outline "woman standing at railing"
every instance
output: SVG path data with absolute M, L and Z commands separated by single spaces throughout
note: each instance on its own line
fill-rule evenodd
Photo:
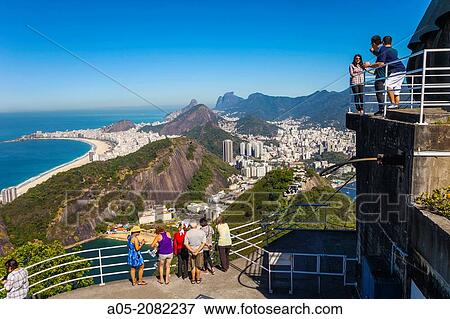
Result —
M 174 253 L 177 257 L 178 270 L 177 271 L 177 276 L 182 278 L 183 280 L 188 277 L 188 265 L 189 253 L 187 249 L 184 244 L 185 237 L 188 224 L 181 222 L 178 227 L 178 232 L 174 233 L 173 245 L 173 249 Z
M 350 84 L 352 89 L 354 101 L 356 109 L 360 114 L 364 114 L 364 86 L 365 78 L 364 71 L 365 69 L 363 63 L 362 57 L 360 54 L 356 54 L 352 62 L 349 67 L 350 80 Z
M 213 248 L 213 243 L 214 229 L 208 223 L 206 218 L 201 218 L 200 221 L 200 225 L 203 232 L 205 233 L 206 237 L 206 243 L 203 250 L 204 260 L 204 269 L 205 271 L 209 271 L 213 276 L 214 274 L 213 263 L 211 255 L 211 251 Z
M 156 233 L 157 235 L 151 245 L 154 249 L 158 245 L 159 261 L 159 273 L 160 277 L 158 281 L 161 284 L 165 283 L 167 286 L 170 282 L 170 274 L 171 262 L 173 258 L 173 248 L 172 239 L 170 233 L 166 232 L 163 225 L 156 227 Z M 164 269 L 165 271 L 165 277 L 164 274 Z
M 219 216 L 217 220 L 217 229 L 219 236 L 218 244 L 218 248 L 221 265 L 221 270 L 225 272 L 229 270 L 229 256 L 232 242 L 231 237 L 230 230 L 228 225 L 225 221 L 223 216 Z
M 141 229 L 139 226 L 135 226 L 131 229 L 131 233 L 128 237 L 128 264 L 131 268 L 130 270 L 130 274 L 133 286 L 138 285 L 146 285 L 147 283 L 143 280 L 144 266 L 144 260 L 141 251 L 145 243 L 145 239 L 140 239 L 139 236 Z M 136 268 L 138 271 L 138 281 L 136 281 Z

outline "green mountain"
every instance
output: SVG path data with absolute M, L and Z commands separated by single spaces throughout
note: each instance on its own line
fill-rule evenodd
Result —
M 321 124 L 340 126 L 345 125 L 345 115 L 349 106 L 350 97 L 348 91 L 336 92 L 323 90 L 325 91 L 318 91 L 310 95 L 297 97 L 270 96 L 259 93 L 250 94 L 247 99 L 237 98 L 233 94 L 229 93 L 219 98 L 215 109 L 229 113 L 237 113 L 237 115 L 247 114 L 255 116 L 265 120 L 282 120 L 290 117 L 295 118 L 300 118 L 305 116 L 310 117 L 311 121 Z
M 180 113 L 178 116 L 171 121 L 165 124 L 158 126 L 145 126 L 140 130 L 145 132 L 152 131 L 157 132 L 163 135 L 184 135 L 193 128 L 211 123 L 217 124 L 218 120 L 216 115 L 207 106 L 202 104 L 197 105 L 189 108 L 184 112 Z
M 222 157 L 223 155 L 222 144 L 224 140 L 229 139 L 233 141 L 233 148 L 234 154 L 238 154 L 239 150 L 239 144 L 243 141 L 238 138 L 223 130 L 213 123 L 209 123 L 203 126 L 198 126 L 194 128 L 187 132 L 186 136 L 195 140 L 202 145 L 209 151 L 217 156 Z
M 215 113 L 210 110 L 206 105 L 198 104 L 199 105 L 186 107 L 183 112 L 179 113 L 173 120 L 165 124 L 158 126 L 144 126 L 141 130 L 146 132 L 150 131 L 157 132 L 168 135 L 181 135 L 186 136 L 195 140 L 206 148 L 210 152 L 222 158 L 223 154 L 222 147 L 223 140 L 229 139 L 234 141 L 233 145 L 235 154 L 239 151 L 239 144 L 241 140 L 233 136 L 229 133 L 221 129 L 218 125 L 218 118 Z
M 0 207 L 0 215 L 11 243 L 16 246 L 38 239 L 43 241 L 58 240 L 67 245 L 96 236 L 96 227 L 106 221 L 123 222 L 135 222 L 138 218 L 138 213 L 147 208 L 148 203 L 164 203 L 171 200 L 177 204 L 178 197 L 187 191 L 205 192 L 210 195 L 228 186 L 227 178 L 236 171 L 196 142 L 185 138 L 160 140 L 146 145 L 134 153 L 103 162 L 95 162 L 55 175 L 45 182 L 31 189 L 11 203 Z M 199 176 L 212 176 L 199 183 Z M 1 243 L 6 243 L 4 235 Z
M 236 124 L 236 129 L 239 134 L 243 134 L 262 135 L 272 137 L 276 136 L 279 128 L 275 125 L 267 122 L 253 115 L 245 115 L 239 119 Z

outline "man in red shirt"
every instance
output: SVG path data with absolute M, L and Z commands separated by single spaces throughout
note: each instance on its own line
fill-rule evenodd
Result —
M 173 250 L 175 255 L 177 256 L 178 264 L 177 276 L 182 278 L 184 281 L 188 276 L 188 262 L 189 254 L 187 249 L 184 244 L 185 237 L 187 228 L 184 223 L 180 223 L 178 227 L 178 231 L 174 235 L 173 242 L 174 248 Z

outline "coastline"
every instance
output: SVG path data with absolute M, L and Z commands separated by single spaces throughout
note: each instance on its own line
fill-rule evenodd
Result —
M 79 246 L 92 241 L 103 238 L 107 239 L 111 239 L 127 243 L 127 238 L 129 234 L 128 232 L 126 233 L 104 234 L 102 234 L 83 240 L 64 247 L 66 250 L 69 249 Z M 151 244 L 156 236 L 154 232 L 143 230 L 140 235 L 141 238 L 145 239 L 145 240 L 147 244 Z
M 117 240 L 126 242 L 128 238 L 127 238 L 129 234 L 128 232 L 126 233 L 104 234 L 103 234 L 99 237 L 104 238 L 105 238 Z M 141 232 L 139 236 L 145 240 L 147 244 L 151 244 L 156 236 L 155 232 L 145 231 L 145 230 Z
M 109 143 L 99 140 L 88 139 L 82 138 L 43 138 L 41 139 L 54 140 L 60 139 L 65 140 L 71 140 L 85 143 L 91 145 L 91 149 L 80 157 L 76 158 L 69 162 L 60 165 L 40 174 L 29 179 L 23 182 L 16 186 L 18 196 L 22 195 L 32 188 L 46 181 L 53 176 L 59 173 L 67 171 L 73 168 L 79 167 L 89 163 L 89 152 L 93 151 L 100 155 L 107 153 L 112 147 Z

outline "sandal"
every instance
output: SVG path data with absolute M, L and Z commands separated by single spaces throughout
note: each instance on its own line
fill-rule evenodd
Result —
M 136 283 L 139 285 L 147 285 L 147 282 L 143 281 Z
M 191 280 L 191 284 L 196 284 L 196 281 L 192 279 Z
M 198 284 L 200 284 L 201 283 L 201 279 L 200 279 L 195 282 Z
M 138 284 L 136 282 L 132 282 L 132 286 L 136 286 Z

